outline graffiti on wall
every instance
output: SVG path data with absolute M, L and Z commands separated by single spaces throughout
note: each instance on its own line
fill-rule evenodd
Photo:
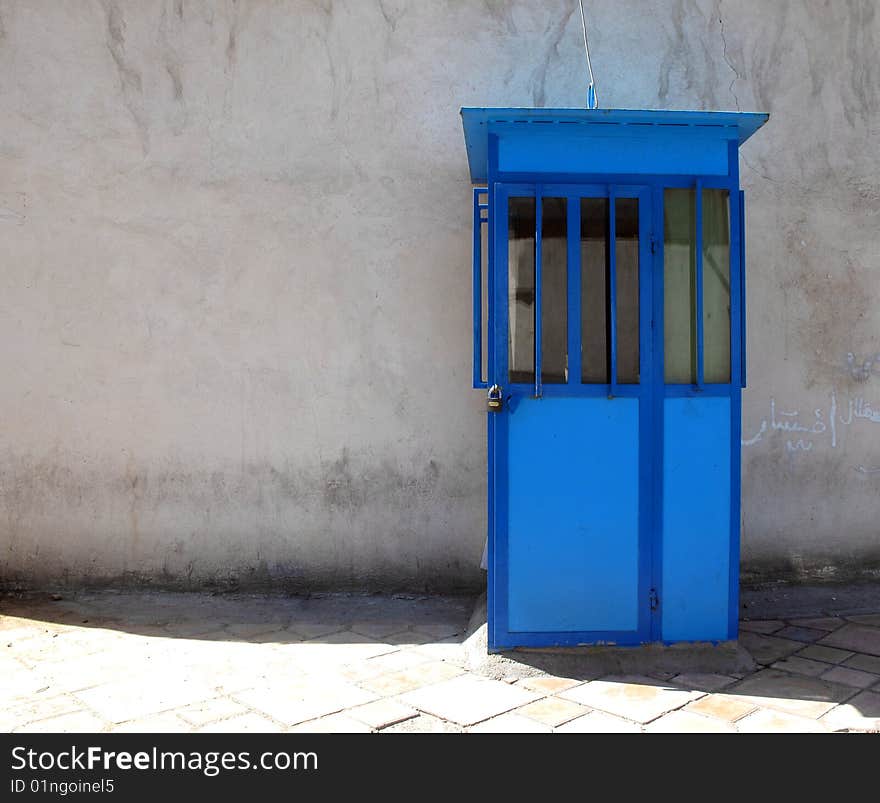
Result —
M 867 381 L 872 375 L 876 375 L 880 376 L 880 353 L 876 353 L 861 359 L 857 358 L 856 355 L 850 352 L 846 358 L 850 376 L 854 381 L 861 382 Z
M 842 402 L 838 400 L 837 393 L 831 390 L 827 409 L 822 407 L 804 411 L 797 409 L 783 409 L 774 398 L 770 399 L 769 414 L 762 419 L 757 429 L 748 437 L 744 437 L 741 442 L 743 447 L 754 446 L 776 431 L 786 434 L 785 449 L 790 455 L 812 451 L 817 443 L 828 443 L 833 450 L 838 447 L 845 429 L 855 425 L 870 424 L 880 424 L 880 404 L 873 403 L 860 396 L 850 397 Z M 865 475 L 880 474 L 880 468 L 857 466 L 856 470 Z

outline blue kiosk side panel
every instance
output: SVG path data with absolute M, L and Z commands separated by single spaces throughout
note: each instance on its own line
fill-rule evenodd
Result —
M 638 631 L 639 587 L 639 398 L 559 398 L 545 397 L 541 399 L 520 398 L 510 413 L 509 439 L 508 532 L 509 589 L 508 598 L 509 631 L 518 632 Z
M 663 549 L 661 606 L 662 620 L 662 640 L 667 641 L 715 641 L 728 639 L 730 593 L 731 463 L 731 402 L 729 397 L 665 398 L 664 411 L 663 507 Z

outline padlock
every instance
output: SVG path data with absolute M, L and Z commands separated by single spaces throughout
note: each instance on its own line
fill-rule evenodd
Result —
M 503 398 L 502 389 L 497 384 L 493 384 L 493 386 L 489 389 L 487 397 L 488 412 L 500 412 L 503 406 Z

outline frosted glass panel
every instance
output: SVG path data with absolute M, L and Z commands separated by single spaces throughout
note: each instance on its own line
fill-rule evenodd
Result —
M 616 292 L 617 381 L 622 384 L 637 384 L 639 379 L 639 202 L 636 198 L 619 198 L 615 200 Z
M 729 194 L 727 190 L 717 189 L 704 189 L 702 196 L 703 331 L 703 364 L 704 383 L 730 383 L 730 248 L 729 225 Z
M 696 297 L 695 204 L 695 189 L 670 188 L 664 191 L 664 366 L 665 382 L 672 384 L 691 384 L 697 381 Z

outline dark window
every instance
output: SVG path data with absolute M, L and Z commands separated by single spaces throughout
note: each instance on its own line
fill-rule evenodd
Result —
M 535 243 L 536 221 L 534 197 L 510 197 L 508 203 L 508 297 L 509 319 L 509 380 L 514 383 L 534 383 L 535 377 Z

